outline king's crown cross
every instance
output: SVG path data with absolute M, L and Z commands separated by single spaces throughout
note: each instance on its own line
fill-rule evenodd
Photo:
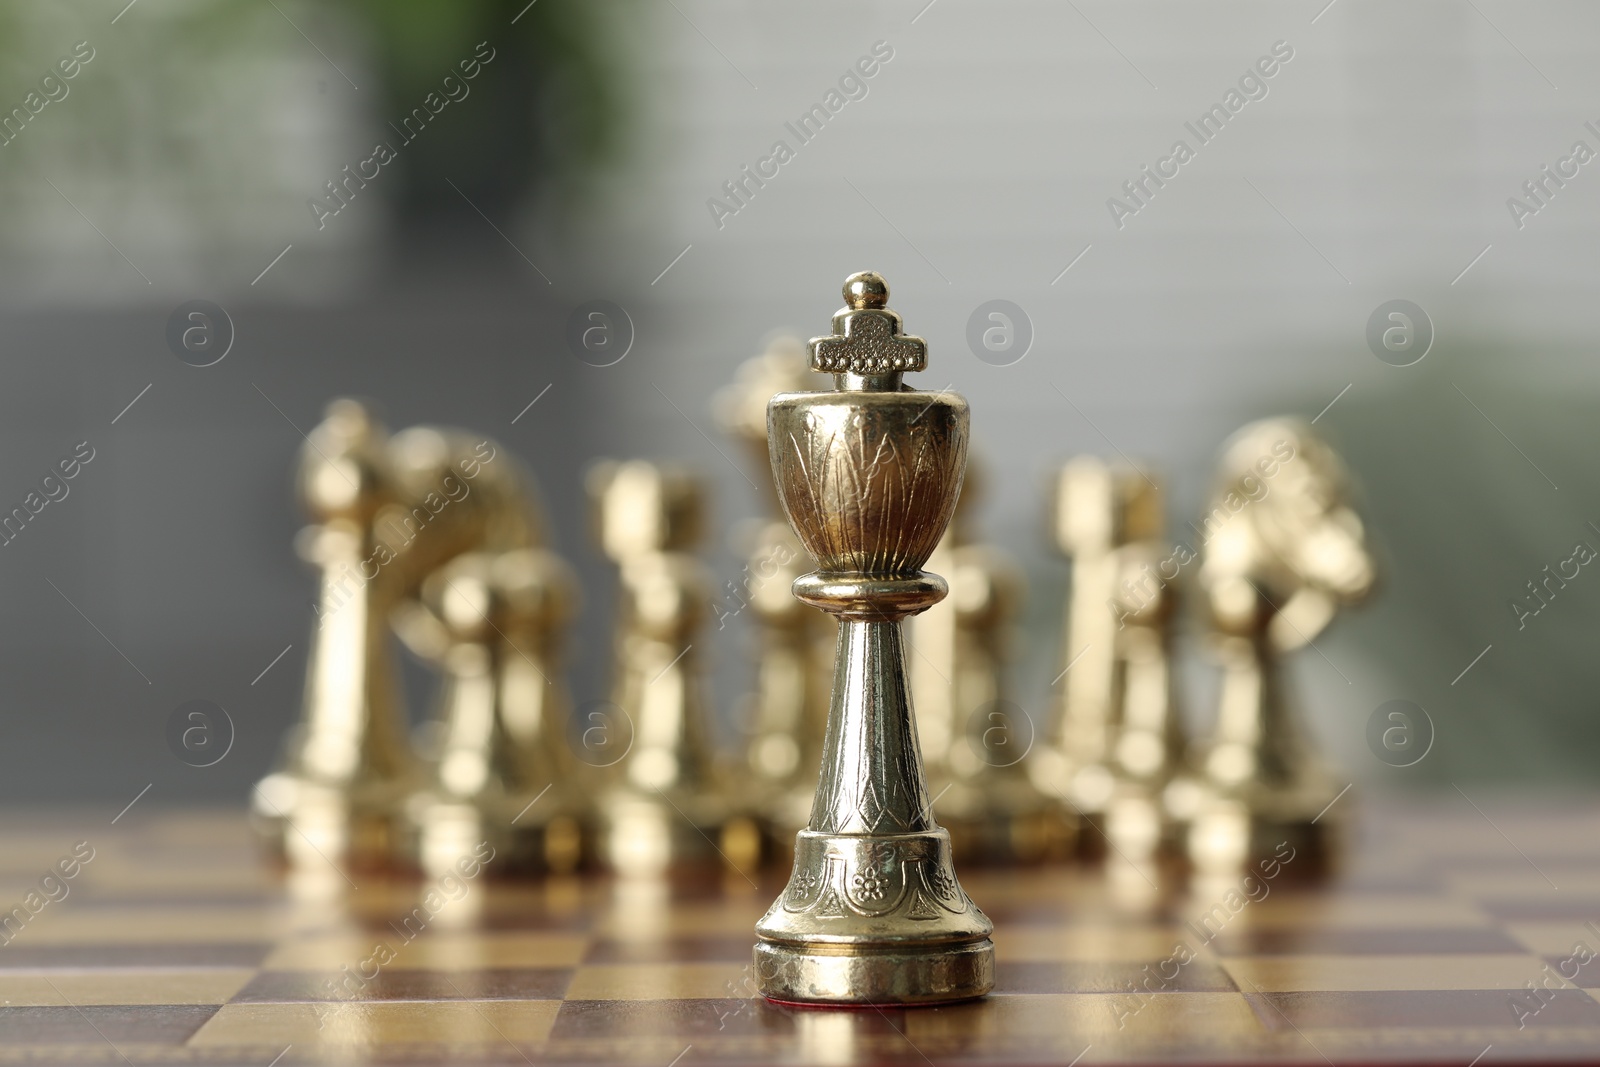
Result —
M 888 291 L 881 278 L 871 272 L 863 272 L 846 281 L 845 292 L 847 306 L 834 317 L 835 334 L 814 339 L 809 343 L 812 370 L 823 373 L 874 376 L 925 370 L 927 357 L 926 342 L 921 338 L 902 334 L 900 316 L 886 307 Z

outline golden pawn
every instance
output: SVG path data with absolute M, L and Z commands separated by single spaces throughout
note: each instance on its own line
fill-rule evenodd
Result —
M 1071 560 L 1072 569 L 1059 683 L 1061 690 L 1052 738 L 1037 750 L 1029 765 L 1035 784 L 1048 795 L 1061 797 L 1072 812 L 1094 822 L 1103 814 L 1113 792 L 1114 772 L 1110 764 L 1111 750 L 1118 728 L 1117 669 L 1117 619 L 1111 607 L 1120 577 L 1114 550 L 1127 543 L 1161 536 L 1160 492 L 1140 472 L 1087 455 L 1069 460 L 1058 473 L 1052 524 L 1057 545 Z M 1083 833 L 1078 840 L 1092 850 L 1100 840 L 1099 833 Z
M 736 589 L 722 600 L 735 606 L 719 614 L 719 630 L 726 615 L 748 606 L 760 630 L 755 690 L 743 701 L 739 721 L 745 725 L 744 764 L 736 775 L 750 784 L 750 805 L 762 821 L 766 850 L 786 854 L 809 817 L 826 725 L 837 624 L 833 618 L 793 598 L 790 586 L 807 571 L 809 557 L 787 522 L 776 518 L 760 523 L 748 539 L 748 563 Z M 716 395 L 715 405 L 722 428 L 742 443 L 756 464 L 769 511 L 777 515 L 782 509 L 771 481 L 767 424 L 767 401 L 777 393 L 805 390 L 815 383 L 802 341 L 788 336 L 776 338 L 763 354 L 747 361 L 739 368 L 735 381 Z
M 1246 426 L 1226 444 L 1204 529 L 1204 556 L 1199 575 L 1223 675 L 1216 727 L 1199 760 L 1202 798 L 1188 837 L 1190 856 L 1201 873 L 1222 874 L 1272 853 L 1285 842 L 1312 870 L 1331 858 L 1330 838 L 1340 818 L 1328 808 L 1338 796 L 1338 783 L 1313 752 L 1284 692 L 1282 656 L 1311 643 L 1341 607 L 1364 599 L 1375 583 L 1375 567 L 1365 545 L 1363 524 L 1348 502 L 1351 491 L 1347 471 L 1336 453 L 1299 419 L 1269 419 Z
M 411 577 L 380 533 L 378 516 L 404 499 L 387 452 L 387 435 L 360 402 L 336 399 L 308 437 L 299 459 L 297 493 L 314 523 L 296 538 L 300 555 L 319 569 L 318 620 L 312 637 L 301 722 L 289 735 L 283 766 L 256 784 L 251 803 L 252 821 L 271 855 L 294 866 L 380 867 L 387 863 L 400 837 L 403 802 L 421 781 L 408 744 L 389 632 L 389 614 L 407 593 Z
M 620 723 L 612 723 L 593 761 L 612 767 L 615 780 L 599 800 L 603 860 L 614 869 L 629 876 L 658 874 L 677 867 L 715 865 L 722 858 L 720 837 L 728 820 L 727 806 L 718 788 L 709 733 L 710 717 L 697 649 L 709 610 L 711 581 L 704 566 L 686 551 L 699 537 L 704 507 L 701 485 L 680 470 L 640 461 L 602 464 L 591 473 L 590 487 L 602 549 L 619 567 L 620 589 L 612 699 Z
M 1196 554 L 1185 544 L 1166 550 L 1152 539 L 1121 546 L 1114 553 L 1118 592 L 1108 606 L 1117 622 L 1116 671 L 1117 728 L 1109 756 L 1114 782 L 1106 813 L 1105 833 L 1122 857 L 1136 863 L 1148 863 L 1180 853 L 1193 807 L 1196 785 L 1186 769 L 1186 739 L 1174 692 L 1171 632 L 1178 601 L 1177 587 L 1182 567 L 1193 562 Z
M 1012 625 L 1022 600 L 1024 580 L 1019 567 L 1004 551 L 972 540 L 971 519 L 980 484 L 977 465 L 970 462 L 952 524 L 926 565 L 948 576 L 949 597 L 906 622 L 907 641 L 913 651 L 908 666 L 926 775 L 938 821 L 949 831 L 957 862 L 1032 862 L 1067 852 L 1075 827 L 1061 812 L 1059 800 L 1036 789 L 1023 762 L 1036 740 L 1036 725 L 1026 711 L 1006 698 L 1005 667 L 1011 656 Z
M 419 602 L 445 636 L 435 660 L 444 676 L 438 714 L 443 729 L 430 786 L 410 798 L 407 808 L 414 829 L 413 856 L 426 872 L 446 872 L 486 842 L 496 855 L 496 872 L 574 871 L 583 857 L 585 835 L 573 793 L 576 765 L 566 734 L 571 705 L 560 664 L 561 637 L 578 604 L 577 582 L 567 564 L 544 549 L 522 549 L 499 553 L 465 553 L 425 579 Z
M 846 280 L 845 307 L 834 315 L 832 336 L 810 342 L 813 369 L 835 375 L 835 391 L 779 394 L 769 404 L 769 439 L 773 475 L 791 525 L 820 568 L 795 582 L 795 596 L 840 618 L 835 674 L 819 783 L 808 827 L 798 833 L 789 885 L 756 926 L 755 969 L 759 992 L 777 1001 L 843 1004 L 927 1004 L 984 996 L 994 985 L 992 924 L 963 891 L 956 877 L 948 835 L 933 819 L 916 735 L 900 620 L 925 610 L 946 596 L 945 582 L 921 569 L 946 531 L 959 494 L 966 460 L 969 413 L 960 396 L 904 388 L 901 374 L 926 369 L 926 343 L 903 334 L 900 316 L 887 308 L 888 287 L 880 275 L 865 271 Z

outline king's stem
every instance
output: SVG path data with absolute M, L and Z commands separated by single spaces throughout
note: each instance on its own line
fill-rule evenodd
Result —
M 828 834 L 875 835 L 927 832 L 936 827 L 928 797 L 905 668 L 905 647 L 900 621 L 867 621 L 845 618 L 839 622 L 833 686 L 820 777 L 808 829 Z
M 834 377 L 836 391 L 845 392 L 899 392 L 904 388 L 902 372 L 895 371 L 879 375 L 861 375 L 850 373 L 836 373 Z

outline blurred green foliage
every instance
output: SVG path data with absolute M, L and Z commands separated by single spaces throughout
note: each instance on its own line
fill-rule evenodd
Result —
M 497 54 L 475 87 L 490 99 L 459 108 L 449 121 L 410 148 L 402 210 L 435 195 L 445 176 L 494 204 L 513 200 L 529 183 L 552 184 L 569 193 L 619 145 L 623 116 L 622 70 L 602 6 L 578 0 L 374 0 L 342 0 L 368 32 L 375 65 L 384 81 L 385 118 L 396 119 L 410 112 L 485 41 Z
M 367 154 L 376 139 L 404 146 L 383 191 L 402 226 L 465 209 L 446 179 L 497 218 L 540 192 L 567 201 L 585 198 L 593 174 L 623 144 L 627 92 L 614 5 L 583 0 L 266 0 L 166 0 L 138 3 L 112 24 L 100 5 L 77 0 L 0 0 L 0 97 L 13 107 L 73 41 L 88 37 L 101 55 L 67 102 L 34 125 L 0 171 L 0 185 L 44 186 L 28 173 L 116 175 L 125 210 L 135 197 L 158 198 L 166 185 L 216 240 L 247 224 L 251 191 L 293 190 L 300 203 L 342 164 Z M 409 142 L 395 129 L 473 55 L 483 41 L 495 56 L 466 87 L 471 92 Z M 321 155 L 311 173 L 301 174 L 299 162 Z M 316 83 L 307 85 L 303 71 L 315 70 Z M 365 131 L 352 141 L 351 120 Z
M 1570 581 L 1552 583 L 1550 602 L 1536 617 L 1519 619 L 1512 602 L 1539 603 L 1528 590 L 1583 542 L 1600 551 L 1600 473 L 1593 464 L 1594 402 L 1582 389 L 1557 385 L 1586 354 L 1552 348 L 1537 350 L 1514 338 L 1480 337 L 1438 344 L 1422 363 L 1358 386 L 1322 421 L 1363 485 L 1369 533 L 1382 555 L 1384 581 L 1372 603 L 1342 623 L 1341 639 L 1360 649 L 1394 686 L 1382 697 L 1412 700 L 1427 708 L 1438 734 L 1434 751 L 1417 766 L 1399 772 L 1373 765 L 1371 770 L 1398 781 L 1594 782 L 1600 775 L 1600 698 L 1594 668 L 1600 640 L 1600 574 L 1592 564 Z M 1363 707 L 1352 709 L 1351 729 L 1360 728 Z

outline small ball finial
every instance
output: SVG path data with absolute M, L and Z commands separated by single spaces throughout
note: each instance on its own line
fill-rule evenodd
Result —
M 889 294 L 889 287 L 882 275 L 874 271 L 863 271 L 851 275 L 846 281 L 843 288 L 843 294 L 846 306 L 854 310 L 873 309 L 881 309 L 887 306 Z

